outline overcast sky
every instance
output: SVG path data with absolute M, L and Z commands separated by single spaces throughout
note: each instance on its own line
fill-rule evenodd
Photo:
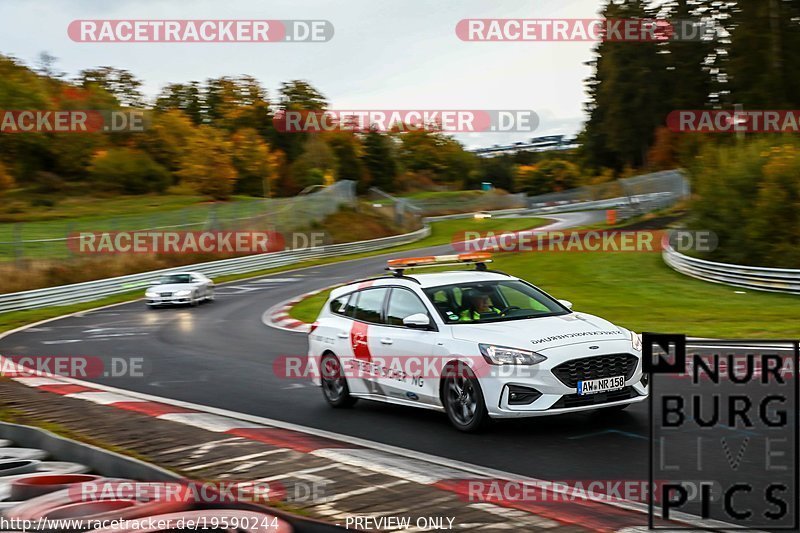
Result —
M 327 97 L 333 109 L 533 109 L 542 120 L 535 135 L 575 134 L 583 123 L 584 81 L 591 71 L 584 63 L 592 58 L 592 42 L 463 42 L 455 36 L 455 23 L 464 18 L 595 18 L 601 7 L 601 0 L 123 0 L 4 0 L 0 5 L 0 53 L 13 55 L 33 66 L 42 50 L 58 57 L 57 68 L 72 77 L 84 68 L 109 65 L 129 70 L 144 81 L 146 94 L 153 97 L 166 83 L 248 74 L 260 80 L 273 98 L 282 80 L 307 79 Z M 68 23 L 76 19 L 324 19 L 332 22 L 336 36 L 328 43 L 73 43 L 67 36 Z M 456 135 L 468 146 L 475 147 L 524 140 L 532 135 L 485 133 Z

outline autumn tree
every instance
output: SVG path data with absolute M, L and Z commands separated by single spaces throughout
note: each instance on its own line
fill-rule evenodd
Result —
M 137 137 L 139 147 L 149 153 L 154 160 L 175 174 L 180 169 L 191 139 L 196 133 L 197 127 L 183 112 L 177 109 L 171 109 L 166 111 L 154 113 L 150 125 L 142 134 Z
M 14 186 L 15 182 L 11 174 L 7 170 L 1 161 L 0 163 L 0 194 L 10 189 Z
M 524 192 L 530 195 L 537 195 L 571 189 L 579 185 L 581 175 L 579 167 L 574 163 L 561 159 L 547 159 L 535 165 L 519 166 L 516 170 L 514 182 L 514 189 L 518 192 Z
M 268 145 L 258 134 L 256 130 L 251 128 L 245 128 L 235 132 L 231 139 L 232 145 L 232 161 L 239 177 L 235 189 L 239 193 L 257 196 L 269 197 L 271 194 L 270 181 L 275 170 L 276 161 L 275 156 L 271 153 Z
M 182 181 L 192 186 L 197 192 L 217 200 L 223 200 L 228 199 L 233 191 L 238 176 L 232 160 L 232 144 L 221 132 L 210 126 L 201 126 L 197 131 L 196 135 L 191 138 L 181 162 L 181 167 L 178 174 Z
M 336 157 L 332 149 L 322 139 L 319 135 L 309 135 L 303 149 L 302 154 L 292 163 L 291 170 L 293 181 L 297 186 L 304 188 L 314 185 L 329 185 L 335 180 Z

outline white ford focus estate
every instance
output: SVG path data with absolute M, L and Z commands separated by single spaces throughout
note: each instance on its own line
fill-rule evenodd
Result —
M 640 336 L 598 317 L 571 310 L 571 302 L 557 300 L 524 280 L 485 268 L 490 254 L 479 253 L 388 261 L 394 275 L 357 282 L 333 290 L 309 334 L 309 365 L 320 370 L 313 374 L 315 383 L 321 386 L 325 399 L 334 407 L 352 406 L 359 398 L 444 411 L 454 426 L 463 431 L 476 431 L 490 418 L 509 418 L 551 415 L 602 408 L 622 409 L 648 397 L 648 377 L 643 373 Z M 413 267 L 474 263 L 477 269 L 408 275 L 403 272 Z

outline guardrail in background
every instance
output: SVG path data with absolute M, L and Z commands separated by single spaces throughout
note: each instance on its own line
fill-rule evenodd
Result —
M 131 292 L 144 287 L 164 274 L 186 271 L 198 271 L 210 277 L 247 273 L 295 264 L 304 261 L 378 250 L 416 241 L 430 235 L 430 228 L 427 224 L 422 228 L 414 232 L 371 240 L 283 251 L 214 261 L 210 262 L 68 285 L 0 295 L 0 313 L 14 311 L 54 306 L 59 306 L 96 300 L 104 297 Z
M 0 313 L 54 306 L 60 306 L 91 301 L 140 289 L 160 276 L 168 273 L 186 271 L 199 271 L 211 277 L 235 274 L 243 274 L 295 264 L 304 261 L 378 250 L 416 241 L 430 235 L 429 220 L 473 217 L 474 213 L 468 212 L 427 218 L 422 229 L 410 233 L 378 239 L 310 248 L 290 250 L 221 260 L 87 282 L 0 295 Z M 642 202 L 635 202 L 637 214 L 661 207 L 662 203 L 655 200 L 661 195 L 672 203 L 679 194 L 686 194 L 687 189 L 682 191 L 639 192 L 635 197 L 641 197 Z M 624 201 L 630 207 L 630 196 L 563 206 L 566 210 L 607 208 L 615 206 Z M 663 178 L 681 183 L 686 180 L 677 172 L 668 172 L 634 178 L 639 183 L 663 182 Z M 498 214 L 522 213 L 534 215 L 561 212 L 560 209 L 545 209 L 508 209 L 492 212 Z
M 662 252 L 662 258 L 667 265 L 680 273 L 709 282 L 731 285 L 755 290 L 796 294 L 800 294 L 800 270 L 748 266 L 714 262 L 691 257 L 681 254 L 668 245 Z

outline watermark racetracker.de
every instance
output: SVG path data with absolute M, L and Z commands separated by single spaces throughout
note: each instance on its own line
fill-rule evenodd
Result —
M 146 131 L 150 124 L 150 118 L 149 113 L 143 110 L 82 110 L 50 109 L 22 109 L 8 110 L 0 109 L 0 133 L 11 134 L 34 133 L 54 133 L 58 134 L 75 133 L 134 133 Z
M 211 19 L 195 20 L 189 19 L 155 20 L 123 19 L 111 20 L 73 20 L 66 30 L 71 41 L 82 43 L 251 43 L 328 42 L 333 38 L 334 32 L 333 24 L 326 20 L 269 20 L 265 19 L 251 20 Z
M 597 42 L 601 41 L 620 42 L 704 41 L 710 38 L 715 32 L 714 26 L 705 22 L 693 20 L 673 20 L 650 18 L 634 19 L 588 19 L 565 18 L 561 19 L 461 19 L 456 26 L 456 34 L 462 41 L 524 41 L 553 42 L 558 41 L 571 42 Z
M 539 124 L 538 114 L 533 110 L 402 109 L 329 110 L 280 110 L 273 116 L 273 122 L 277 131 L 284 133 L 320 133 L 334 131 L 365 132 L 372 131 L 386 132 L 437 131 L 458 133 L 477 132 L 534 132 Z

